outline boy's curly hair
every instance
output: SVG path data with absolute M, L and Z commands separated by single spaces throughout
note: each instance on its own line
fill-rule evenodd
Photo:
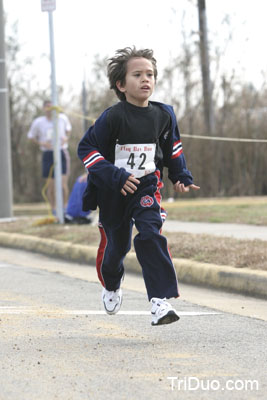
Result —
M 127 70 L 127 65 L 128 61 L 132 58 L 138 58 L 142 57 L 148 59 L 152 64 L 154 72 L 155 82 L 157 77 L 157 69 L 156 60 L 153 56 L 153 50 L 149 49 L 145 49 L 137 50 L 134 45 L 133 47 L 125 47 L 127 48 L 117 50 L 115 56 L 108 60 L 107 73 L 110 85 L 110 89 L 113 89 L 120 100 L 125 100 L 126 98 L 124 93 L 122 93 L 117 87 L 115 83 L 119 81 L 123 86 L 125 83 L 126 76 Z

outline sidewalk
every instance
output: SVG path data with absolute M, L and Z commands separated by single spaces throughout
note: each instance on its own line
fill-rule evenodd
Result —
M 239 239 L 244 239 L 251 240 L 258 239 L 267 241 L 267 226 L 260 226 L 244 224 L 217 223 L 191 222 L 186 222 L 170 220 L 167 219 L 164 224 L 164 230 L 168 232 L 182 232 L 198 234 L 206 234 L 210 235 L 231 237 Z
M 245 268 L 240 269 L 229 266 L 220 266 L 213 264 L 201 263 L 190 260 L 177 258 L 172 260 L 180 282 L 206 286 L 210 288 L 218 289 L 247 295 L 267 299 L 267 271 L 262 271 L 252 270 Z M 33 252 L 41 253 L 56 258 L 60 258 L 72 262 L 78 262 L 90 266 L 94 266 L 98 247 L 73 244 L 68 242 L 58 241 L 50 239 L 44 239 L 33 236 L 11 233 L 0 232 L 0 246 L 5 247 L 22 249 Z M 127 271 L 141 274 L 141 268 L 137 260 L 134 252 L 130 252 L 127 256 L 125 262 L 125 267 Z M 180 222 L 174 221 L 170 221 L 165 226 L 164 230 L 173 229 L 181 229 Z M 199 228 L 201 224 L 193 224 Z M 192 230 L 189 231 L 192 233 L 199 233 Z

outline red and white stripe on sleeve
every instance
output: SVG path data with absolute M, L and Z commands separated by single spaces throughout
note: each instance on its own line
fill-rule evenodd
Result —
M 104 158 L 98 151 L 94 151 L 90 153 L 83 159 L 83 162 L 86 168 L 88 169 L 98 162 L 105 159 Z
M 176 141 L 173 146 L 173 150 L 171 159 L 175 159 L 175 158 L 179 157 L 179 155 L 183 152 L 182 145 L 181 141 L 179 140 L 180 141 Z

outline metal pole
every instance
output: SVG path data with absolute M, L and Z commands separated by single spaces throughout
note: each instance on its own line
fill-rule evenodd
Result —
M 54 159 L 54 167 L 55 183 L 56 205 L 56 211 L 57 217 L 60 223 L 64 223 L 63 204 L 62 181 L 62 173 L 60 143 L 60 138 L 58 134 L 58 114 L 55 108 L 53 111 L 53 141 L 54 153 L 53 151 Z M 55 65 L 54 44 L 53 21 L 53 13 L 50 11 L 48 12 L 49 18 L 50 47 L 51 74 L 51 80 L 52 100 L 53 106 L 56 107 L 58 106 L 57 95 L 56 78 Z
M 12 193 L 12 178 L 11 155 L 10 134 L 9 111 L 8 92 L 6 72 L 5 47 L 4 30 L 3 1 L 0 0 L 0 218 L 7 218 L 12 217 L 13 194 Z

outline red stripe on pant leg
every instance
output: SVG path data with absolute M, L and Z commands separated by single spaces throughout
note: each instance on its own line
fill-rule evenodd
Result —
M 154 174 L 157 178 L 157 189 L 155 193 L 155 197 L 157 202 L 159 205 L 160 207 L 161 205 L 161 201 L 162 197 L 160 191 L 160 189 L 164 186 L 162 181 L 160 179 L 160 174 L 159 170 L 156 170 Z
M 157 202 L 159 205 L 160 207 L 161 203 L 161 195 L 159 189 L 157 189 L 157 191 L 155 193 L 155 197 L 157 201 Z
M 103 286 L 104 288 L 105 286 L 105 285 L 101 271 L 102 264 L 106 247 L 107 243 L 107 238 L 105 233 L 104 228 L 99 226 L 99 230 L 101 237 L 99 246 L 97 254 L 96 263 L 97 274 L 100 281 Z

